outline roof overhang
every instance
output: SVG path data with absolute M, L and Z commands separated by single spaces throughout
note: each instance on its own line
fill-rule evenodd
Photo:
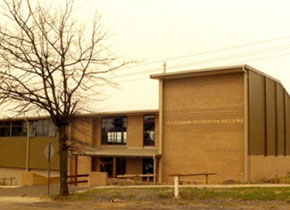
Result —
M 235 73 L 242 72 L 249 66 L 246 65 L 239 65 L 235 66 L 227 66 L 215 68 L 206 68 L 202 69 L 190 70 L 174 72 L 162 73 L 150 75 L 150 78 L 153 79 L 172 79 L 189 77 L 200 76 L 216 75 L 221 74 Z
M 80 153 L 74 152 L 73 155 L 93 156 L 104 157 L 141 157 L 159 157 L 160 155 L 158 148 L 153 147 L 135 148 L 129 148 L 125 146 L 101 146 L 91 150 L 79 152 Z

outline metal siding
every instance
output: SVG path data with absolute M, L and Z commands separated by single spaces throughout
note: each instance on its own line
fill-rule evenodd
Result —
M 25 168 L 26 152 L 26 138 L 18 137 L 1 137 L 0 140 L 0 149 L 1 147 L 0 154 L 0 166 L 4 167 L 8 167 Z
M 265 141 L 265 81 L 264 77 L 258 74 L 251 71 L 249 71 L 249 154 L 252 155 L 264 155 Z
M 278 131 L 277 129 L 278 145 L 278 155 L 284 155 L 285 139 L 285 124 L 284 126 L 285 120 L 285 106 L 284 95 L 284 91 L 283 87 L 279 84 L 277 84 L 277 125 Z
M 276 95 L 275 82 L 269 79 L 266 80 L 267 83 L 266 88 L 267 86 L 266 92 L 267 116 L 267 155 L 275 155 L 276 151 Z
M 286 143 L 286 155 L 290 155 L 290 99 L 289 95 L 285 94 L 287 95 L 287 99 L 286 104 L 287 104 L 286 115 L 286 132 L 287 136 L 286 140 L 287 138 Z
M 47 169 L 48 167 L 48 162 L 45 156 L 44 151 L 49 141 L 51 142 L 54 149 L 55 153 L 51 160 L 51 169 L 54 170 L 58 170 L 59 168 L 59 157 L 58 152 L 59 150 L 57 140 L 56 138 L 39 137 L 35 137 L 30 139 L 30 145 L 29 164 L 29 168 L 34 169 Z

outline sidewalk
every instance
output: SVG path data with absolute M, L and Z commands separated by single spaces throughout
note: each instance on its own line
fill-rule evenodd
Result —
M 231 185 L 219 184 L 215 184 L 213 185 L 210 184 L 206 185 L 179 185 L 179 188 L 247 188 L 266 187 L 290 187 L 290 184 L 235 184 Z M 130 189 L 137 189 L 156 188 L 173 188 L 173 185 L 128 185 L 126 186 L 102 186 L 94 187 L 86 189 L 76 191 L 77 193 L 81 193 L 85 192 L 89 190 L 96 189 L 111 189 L 116 188 L 121 189 L 119 188 Z
M 47 185 L 44 185 L 40 186 L 24 186 L 26 187 L 18 186 L 0 186 L 0 197 L 44 197 L 48 195 L 48 187 Z M 59 185 L 50 185 L 50 194 L 58 194 L 59 192 Z M 69 186 L 69 191 L 72 192 L 73 192 L 86 189 L 85 187 Z

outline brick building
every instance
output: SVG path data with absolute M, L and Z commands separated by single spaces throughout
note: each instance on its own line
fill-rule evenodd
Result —
M 78 116 L 70 127 L 70 137 L 87 142 L 91 147 L 80 152 L 74 152 L 70 159 L 70 173 L 86 173 L 90 171 L 106 171 L 111 178 L 121 174 L 144 174 L 149 173 L 156 174 L 156 181 L 166 183 L 170 180 L 169 174 L 175 174 L 209 172 L 218 173 L 210 179 L 212 183 L 220 183 L 227 180 L 246 182 L 254 181 L 265 178 L 272 178 L 276 174 L 283 176 L 290 172 L 290 97 L 279 81 L 247 65 L 235 66 L 150 75 L 151 78 L 159 80 L 159 109 L 112 113 L 104 113 Z M 42 127 L 36 123 L 41 119 L 28 119 L 31 132 L 35 129 L 35 136 L 23 131 L 28 121 L 2 121 L 0 128 L 0 175 L 9 169 L 10 173 L 26 169 L 39 171 L 46 168 L 45 158 L 42 151 L 48 141 L 52 141 L 57 146 L 53 128 L 47 130 L 46 121 L 42 120 Z M 58 170 L 58 159 L 57 154 L 53 160 L 53 169 Z

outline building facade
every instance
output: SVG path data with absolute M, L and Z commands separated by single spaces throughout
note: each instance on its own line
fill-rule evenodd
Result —
M 93 171 L 107 172 L 109 177 L 114 178 L 123 174 L 156 174 L 153 180 L 162 183 L 169 183 L 173 179 L 168 175 L 177 174 L 187 174 L 212 172 L 217 174 L 210 178 L 211 183 L 220 183 L 231 180 L 243 183 L 252 182 L 262 179 L 288 175 L 290 169 L 290 97 L 279 81 L 247 65 L 235 66 L 150 75 L 151 78 L 159 80 L 159 109 L 138 111 L 111 113 L 106 113 L 78 116 L 69 127 L 69 138 L 84 141 L 86 146 L 79 150 L 71 153 L 69 162 L 70 174 L 83 174 Z M 45 171 L 47 164 L 43 151 L 48 142 L 53 142 L 54 146 L 58 148 L 56 140 L 57 135 L 46 119 L 30 119 L 25 121 L 2 121 L 0 128 L 0 174 L 9 171 L 32 170 Z M 57 153 L 52 160 L 52 167 L 56 172 L 59 167 Z
M 277 173 L 279 177 L 287 175 L 290 171 L 290 100 L 288 92 L 284 89 L 280 82 L 261 72 L 247 65 L 197 70 L 151 75 L 151 78 L 159 80 L 159 91 L 160 102 L 159 107 L 160 128 L 161 172 L 162 181 L 168 180 L 168 174 L 181 173 L 215 172 L 218 174 L 212 178 L 213 182 L 219 183 L 228 180 L 238 181 L 244 183 L 266 178 L 273 178 Z

